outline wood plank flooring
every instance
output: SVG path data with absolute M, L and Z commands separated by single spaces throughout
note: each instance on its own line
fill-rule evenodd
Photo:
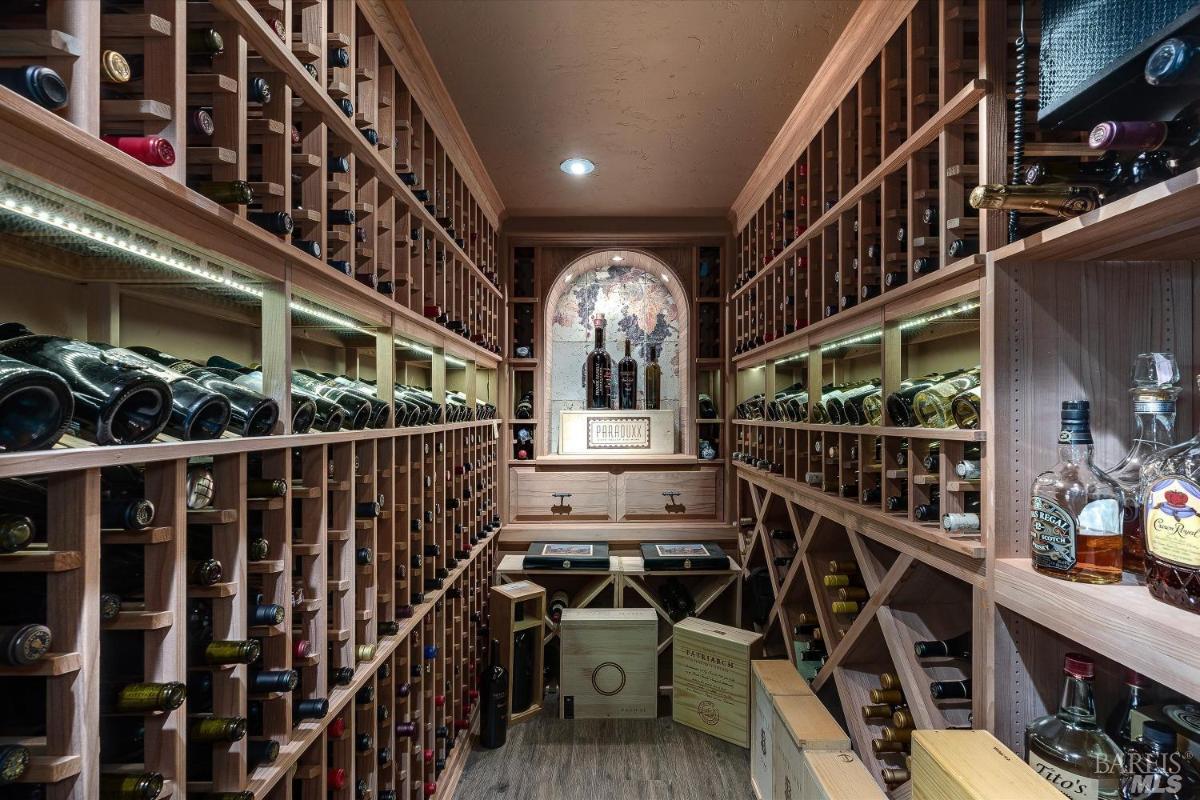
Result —
M 540 717 L 510 729 L 505 747 L 487 751 L 475 745 L 453 796 L 457 800 L 751 800 L 748 751 L 673 722 L 669 715 L 653 720 L 561 720 L 556 717 L 554 704 Z

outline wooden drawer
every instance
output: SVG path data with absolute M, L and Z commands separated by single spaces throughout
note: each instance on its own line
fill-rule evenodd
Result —
M 510 473 L 510 507 L 515 521 L 566 521 L 611 520 L 611 498 L 616 477 L 607 472 L 558 472 L 512 469 Z M 554 497 L 554 493 L 566 493 L 572 496 L 564 498 Z
M 617 519 L 622 520 L 706 520 L 719 518 L 721 511 L 721 476 L 719 468 L 701 468 L 695 470 L 627 472 L 619 476 L 622 482 L 617 500 Z M 673 497 L 663 496 L 667 491 L 679 493 Z

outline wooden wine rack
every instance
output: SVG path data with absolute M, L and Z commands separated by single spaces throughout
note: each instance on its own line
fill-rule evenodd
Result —
M 486 620 L 486 594 L 496 554 L 495 535 L 470 543 L 495 509 L 498 441 L 492 423 L 464 423 L 411 433 L 384 431 L 341 441 L 282 436 L 267 450 L 222 453 L 213 458 L 214 496 L 211 509 L 187 511 L 184 480 L 189 461 L 172 454 L 145 463 L 147 497 L 156 504 L 156 526 L 136 534 L 99 528 L 100 469 L 70 467 L 49 476 L 49 527 L 45 544 L 0 558 L 0 570 L 46 573 L 55 652 L 29 668 L 5 668 L 0 681 L 35 675 L 47 682 L 47 734 L 22 781 L 48 783 L 52 795 L 94 798 L 101 763 L 100 673 L 115 654 L 105 650 L 138 644 L 144 655 L 144 672 L 129 680 L 184 681 L 197 666 L 188 659 L 188 603 L 201 598 L 212 605 L 215 638 L 261 640 L 262 656 L 252 669 L 297 670 L 301 682 L 293 694 L 252 694 L 247 689 L 247 667 L 212 669 L 212 711 L 219 716 L 247 716 L 247 703 L 262 703 L 260 736 L 278 741 L 281 753 L 275 763 L 247 766 L 246 741 L 212 747 L 212 781 L 186 784 L 188 791 L 252 791 L 256 797 L 305 797 L 292 784 L 322 786 L 331 764 L 346 769 L 350 788 L 361 778 L 374 788 L 395 788 L 399 797 L 422 797 L 425 783 L 440 780 L 421 754 L 427 749 L 460 761 L 474 709 L 471 697 L 483 653 L 477 621 Z M 144 769 L 163 773 L 172 792 L 180 791 L 195 751 L 188 749 L 187 707 L 146 718 Z M 140 546 L 147 576 L 144 604 L 101 624 L 98 603 L 107 547 Z M 202 588 L 188 584 L 188 539 L 211 541 L 211 552 L 223 565 L 222 582 Z M 288 481 L 290 497 L 247 498 L 246 483 L 251 454 L 264 476 Z M 256 593 L 288 610 L 282 625 L 247 627 L 248 606 Z M 292 700 L 328 697 L 329 712 L 323 719 L 293 719 Z M 252 517 L 270 544 L 266 560 L 247 560 L 247 530 Z M 374 738 L 372 750 L 339 761 L 340 746 L 365 731 Z M 355 517 L 354 505 L 383 495 L 386 503 L 378 518 Z M 339 667 L 350 667 L 354 676 L 346 685 L 329 686 L 330 674 Z M 415 723 L 416 736 L 398 740 L 394 725 L 407 720 Z M 461 496 L 469 485 L 474 498 L 449 511 L 445 500 Z M 325 729 L 339 716 L 346 720 L 346 732 L 334 738 Z M 328 745 L 335 757 L 306 759 L 306 750 L 324 754 Z M 433 521 L 411 535 L 409 519 Z M 395 633 L 380 633 L 381 621 L 396 621 Z M 311 653 L 298 654 L 293 645 L 307 640 Z M 459 475 L 455 467 L 466 462 L 478 467 Z M 442 741 L 436 734 L 443 725 L 454 734 Z M 384 764 L 377 756 L 385 746 L 392 755 Z M 370 702 L 362 701 L 364 687 L 374 687 Z M 368 560 L 355 558 L 362 547 L 371 549 Z M 412 689 L 397 697 L 397 687 L 407 681 Z
M 1068 221 L 1020 214 L 1017 240 L 1007 245 L 1007 213 L 970 210 L 965 199 L 973 185 L 1009 182 L 1017 5 L 969 0 L 918 0 L 903 3 L 863 4 L 735 203 L 738 287 L 728 294 L 737 402 L 761 391 L 767 400 L 794 381 L 808 386 L 811 408 L 824 384 L 877 377 L 886 396 L 916 374 L 981 365 L 982 408 L 978 430 L 897 427 L 885 412 L 881 426 L 862 426 L 733 419 L 733 449 L 783 467 L 778 475 L 741 462 L 734 465 L 746 576 L 767 574 L 775 599 L 763 631 L 769 655 L 795 660 L 792 625 L 801 613 L 816 619 L 829 655 L 813 686 L 835 686 L 856 750 L 883 786 L 879 769 L 900 763 L 871 751 L 880 730 L 859 713 L 883 671 L 897 675 L 917 728 L 982 727 L 1021 753 L 1025 725 L 1057 706 L 1063 653 L 1074 650 L 1095 655 L 1102 716 L 1115 701 L 1127 666 L 1190 698 L 1199 695 L 1191 638 L 1175 632 L 1196 629 L 1191 615 L 1153 600 L 1144 586 L 1089 587 L 1040 576 L 1029 567 L 1028 491 L 1034 474 L 1054 463 L 1059 402 L 1090 399 L 1099 465 L 1114 464 L 1128 447 L 1128 368 L 1136 352 L 1173 351 L 1189 384 L 1195 368 L 1196 337 L 1175 322 L 1195 309 L 1194 207 L 1200 171 L 1193 169 Z M 1036 126 L 1037 46 L 1029 48 L 1025 159 L 1092 157 L 1080 132 L 1039 130 Z M 834 559 L 855 561 L 867 594 L 855 618 L 834 614 L 823 578 Z M 914 519 L 913 509 L 940 489 L 941 513 L 961 511 L 970 492 L 981 495 L 981 530 L 962 535 Z M 913 642 L 954 636 L 970 630 L 972 660 L 915 658 Z M 965 679 L 972 681 L 970 701 L 933 701 L 927 682 Z M 953 470 L 968 448 L 980 447 L 981 478 L 964 482 Z M 1186 389 L 1180 403 L 1179 439 L 1190 435 L 1195 393 Z M 1025 3 L 1026 33 L 1037 42 L 1041 7 Z M 961 258 L 950 258 L 947 248 L 957 238 L 974 243 Z M 877 484 L 881 501 L 863 502 L 861 491 Z M 904 493 L 903 508 L 889 512 L 885 498 Z M 928 468 L 921 462 L 936 441 L 941 451 Z M 932 273 L 914 268 L 922 257 L 937 260 Z M 862 287 L 879 283 L 880 292 L 863 300 Z M 901 443 L 908 442 L 906 464 L 896 463 Z M 857 485 L 855 496 L 841 496 L 840 485 Z M 842 309 L 841 293 L 858 299 Z
M 96 798 L 100 774 L 109 768 L 157 771 L 167 779 L 161 797 L 246 790 L 258 798 L 354 798 L 359 784 L 406 799 L 450 796 L 465 759 L 481 662 L 496 538 L 482 529 L 498 513 L 500 420 L 447 423 L 445 412 L 431 425 L 297 435 L 291 428 L 289 375 L 309 366 L 312 343 L 334 351 L 347 374 L 374 380 L 388 403 L 396 383 L 424 386 L 440 402 L 447 387 L 463 391 L 469 406 L 497 398 L 493 385 L 506 301 L 495 276 L 501 204 L 403 8 L 370 0 L 148 1 L 102 12 L 101 3 L 49 0 L 44 18 L 1 32 L 0 54 L 11 62 L 54 67 L 68 84 L 70 103 L 57 114 L 0 89 L 6 207 L 0 262 L 51 294 L 68 283 L 87 286 L 88 299 L 56 333 L 120 344 L 155 344 L 125 330 L 145 331 L 145 309 L 182 309 L 184 324 L 205 320 L 183 356 L 200 360 L 219 351 L 223 326 L 250 333 L 266 393 L 281 405 L 280 424 L 274 436 L 181 442 L 162 435 L 152 444 L 99 448 L 68 436 L 55 450 L 0 456 L 0 476 L 46 476 L 48 527 L 34 548 L 0 558 L 0 572 L 42 573 L 55 652 L 31 667 L 0 669 L 5 691 L 32 680 L 46 683 L 45 737 L 32 740 L 33 762 L 21 781 L 46 784 L 49 798 Z M 215 638 L 260 640 L 263 652 L 255 665 L 211 670 L 213 714 L 253 718 L 246 740 L 207 747 L 188 742 L 188 707 L 146 717 L 142 763 L 116 766 L 102 743 L 105 668 L 131 652 L 142 661 L 131 680 L 186 682 L 196 671 L 188 644 L 189 608 L 198 600 L 210 607 Z M 116 463 L 144 467 L 146 495 L 156 506 L 155 527 L 138 533 L 100 530 L 101 470 Z M 296 238 L 317 243 L 319 259 L 251 222 L 245 206 L 217 204 L 188 187 L 205 181 L 249 181 L 262 210 L 290 213 Z M 98 608 L 103 574 L 114 547 L 138 552 L 147 575 L 143 601 L 102 625 Z M 141 164 L 98 138 L 107 133 L 162 136 L 173 144 L 177 161 L 164 169 Z M 184 480 L 195 459 L 211 459 L 216 494 L 211 509 L 188 511 Z M 202 588 L 188 584 L 188 543 L 210 549 L 223 568 L 222 582 Z M 142 79 L 118 86 L 99 82 L 100 53 L 110 48 L 137 60 Z M 300 682 L 293 694 L 250 692 L 249 671 L 296 669 Z M 219 32 L 225 47 L 209 66 L 189 57 L 188 31 Z M 247 613 L 258 595 L 287 609 L 278 626 L 250 626 Z M 249 477 L 281 478 L 290 486 L 287 498 L 247 496 Z M 328 698 L 327 715 L 300 720 L 293 700 Z M 278 759 L 256 766 L 247 755 L 264 738 L 279 743 Z M 188 124 L 196 108 L 210 109 L 216 127 L 210 138 Z M 433 320 L 432 307 L 470 327 L 471 339 Z M 248 560 L 247 539 L 260 535 L 269 542 L 266 559 Z M 378 518 L 356 517 L 355 504 L 383 498 Z M 259 77 L 272 89 L 264 103 L 252 96 Z M 353 224 L 335 224 L 330 212 L 354 212 Z M 349 683 L 330 685 L 337 669 L 351 669 Z M 103 236 L 80 248 L 81 229 Z M 398 722 L 412 722 L 413 736 L 396 735 Z M 8 319 L 27 313 L 18 302 L 6 308 Z M 328 261 L 349 263 L 345 275 Z

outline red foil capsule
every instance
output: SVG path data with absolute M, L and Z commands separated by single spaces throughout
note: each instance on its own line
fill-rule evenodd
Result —
M 342 737 L 346 730 L 346 720 L 342 717 L 337 717 L 328 725 L 327 730 L 328 734 L 336 738 Z
M 346 770 L 342 768 L 333 768 L 328 771 L 327 785 L 330 790 L 339 790 L 345 787 L 346 783 Z
M 311 656 L 313 652 L 312 644 L 308 640 L 300 639 L 295 641 L 293 645 L 294 657 L 301 659 L 305 659 Z
M 423 786 L 423 792 L 425 797 L 433 797 L 437 790 L 437 786 L 436 782 L 428 781 Z
M 175 164 L 175 152 L 172 145 L 167 139 L 157 136 L 115 136 L 107 135 L 102 137 L 103 141 L 117 148 L 148 165 L 165 167 Z

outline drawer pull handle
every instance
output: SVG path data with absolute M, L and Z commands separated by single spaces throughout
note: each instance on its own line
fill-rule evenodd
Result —
M 554 492 L 551 496 L 559 500 L 559 507 L 566 507 L 566 499 L 573 497 L 572 493 Z
M 676 505 L 676 499 L 683 493 L 679 490 L 670 490 L 662 492 L 663 496 L 668 498 L 670 505 Z

